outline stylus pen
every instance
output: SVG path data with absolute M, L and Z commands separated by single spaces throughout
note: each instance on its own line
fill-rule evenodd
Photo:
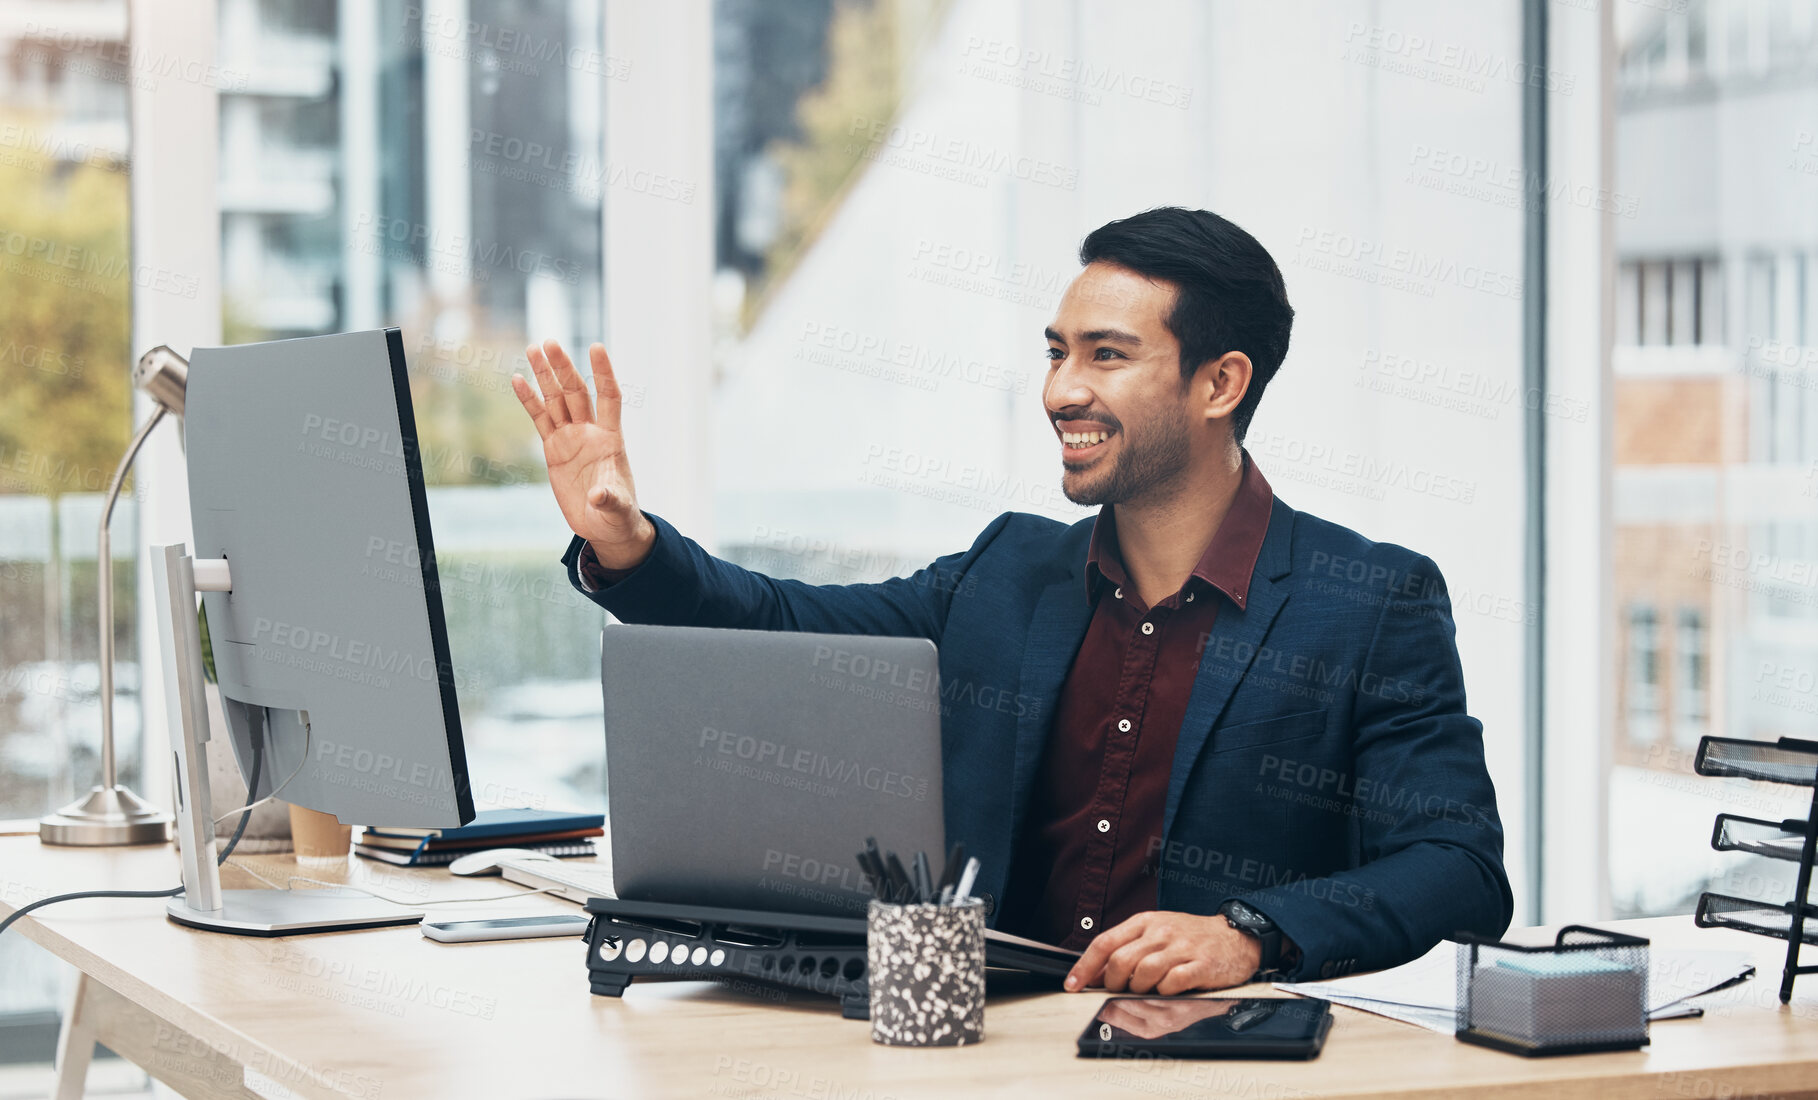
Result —
M 967 860 L 954 894 L 953 903 L 958 904 L 968 898 L 980 868 L 980 862 L 975 856 Z
M 919 851 L 915 854 L 912 866 L 914 883 L 917 901 L 924 904 L 933 901 L 933 894 L 926 852 Z

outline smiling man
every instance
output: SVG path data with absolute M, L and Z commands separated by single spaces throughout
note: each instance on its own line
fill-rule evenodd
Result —
M 1297 511 L 1280 500 L 1241 444 L 1259 402 L 1286 355 L 1293 314 L 1277 264 L 1250 234 L 1211 212 L 1161 207 L 1100 227 L 1081 244 L 1081 270 L 1048 327 L 1044 408 L 1056 432 L 1066 496 L 1101 511 L 1074 526 L 1023 513 L 998 516 L 970 547 L 908 577 L 869 585 L 817 586 L 765 577 L 713 557 L 639 505 L 619 428 L 620 394 L 603 346 L 589 348 L 599 411 L 570 360 L 554 341 L 527 351 L 538 385 L 514 377 L 514 388 L 542 436 L 553 492 L 575 536 L 564 560 L 577 587 L 626 622 L 928 637 L 939 645 L 942 683 L 1017 699 L 1015 708 L 948 706 L 942 720 L 947 835 L 981 857 L 995 927 L 1085 950 L 1066 986 L 1167 993 L 1227 987 L 1272 974 L 1299 981 L 1400 964 L 1458 931 L 1499 936 L 1512 914 L 1493 790 L 1484 764 L 1480 723 L 1468 715 L 1446 587 L 1431 560 Z

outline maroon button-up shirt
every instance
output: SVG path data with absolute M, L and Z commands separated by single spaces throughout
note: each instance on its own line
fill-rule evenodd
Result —
M 1272 509 L 1273 490 L 1245 453 L 1241 483 L 1231 507 L 1183 588 L 1151 608 L 1142 605 L 1119 556 L 1113 507 L 1102 509 L 1093 528 L 1084 579 L 1094 611 L 1062 692 L 1048 746 L 1037 776 L 999 926 L 1042 941 L 1082 949 L 1096 934 L 1157 905 L 1156 854 L 1160 846 L 1167 790 L 1179 731 L 1197 675 L 1204 637 L 1211 630 L 1222 598 L 1243 607 Z

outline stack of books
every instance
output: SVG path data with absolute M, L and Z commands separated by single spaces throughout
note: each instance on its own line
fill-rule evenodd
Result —
M 604 815 L 528 809 L 495 809 L 480 811 L 472 822 L 462 827 L 436 829 L 365 827 L 356 839 L 353 850 L 363 857 L 404 866 L 444 866 L 461 856 L 490 849 L 507 848 L 524 849 L 555 856 L 595 856 L 592 838 L 603 835 Z

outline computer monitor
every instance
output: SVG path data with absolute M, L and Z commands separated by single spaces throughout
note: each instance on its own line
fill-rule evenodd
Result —
M 422 916 L 373 899 L 314 891 L 220 891 L 215 869 L 202 742 L 209 734 L 196 657 L 194 592 L 201 591 L 212 658 L 235 757 L 250 786 L 255 746 L 265 753 L 254 796 L 280 787 L 282 801 L 333 814 L 344 823 L 426 827 L 458 826 L 474 816 L 404 353 L 399 330 L 390 329 L 195 350 L 189 365 L 184 428 L 194 548 L 155 547 L 153 567 L 179 773 L 179 827 L 184 845 L 185 895 L 170 902 L 170 917 L 185 924 L 257 936 L 407 922 Z

